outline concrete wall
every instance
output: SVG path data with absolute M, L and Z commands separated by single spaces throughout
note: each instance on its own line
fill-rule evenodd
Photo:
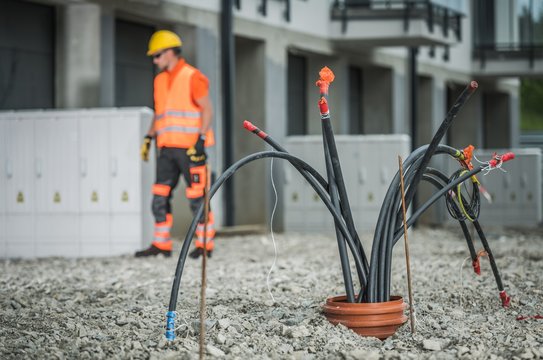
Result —
M 387 134 L 393 131 L 394 102 L 397 98 L 395 90 L 393 86 L 394 80 L 394 72 L 389 69 L 381 67 L 364 67 L 363 94 L 363 104 L 364 134 Z

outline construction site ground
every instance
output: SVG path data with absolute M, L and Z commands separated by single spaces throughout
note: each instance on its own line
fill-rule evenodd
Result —
M 361 337 L 343 326 L 333 326 L 322 316 L 321 307 L 327 297 L 342 295 L 344 291 L 336 240 L 332 234 L 275 234 L 277 260 L 267 287 L 267 276 L 274 260 L 274 247 L 270 233 L 218 237 L 216 249 L 207 265 L 206 318 L 206 358 L 233 359 L 543 359 L 543 320 L 536 317 L 543 314 L 543 230 L 485 229 L 506 289 L 512 300 L 510 308 L 502 308 L 496 285 L 487 258 L 481 258 L 481 276 L 474 274 L 460 227 L 447 229 L 418 228 L 409 234 L 417 333 L 412 334 L 408 322 L 386 341 Z M 78 259 L 51 258 L 31 260 L 0 260 L 0 359 L 198 359 L 199 339 L 199 304 L 202 260 L 187 259 L 177 308 L 176 339 L 171 342 L 164 338 L 165 319 L 173 277 L 181 242 L 177 241 L 173 257 L 136 259 L 131 256 Z M 402 239 L 395 247 L 392 274 L 392 293 L 408 297 Z M 371 234 L 361 234 L 369 256 Z

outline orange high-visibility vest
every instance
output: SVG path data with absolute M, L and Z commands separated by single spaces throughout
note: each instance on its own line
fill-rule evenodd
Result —
M 202 125 L 202 117 L 201 108 L 192 100 L 191 86 L 190 88 L 192 75 L 198 70 L 188 64 L 184 64 L 182 68 L 171 81 L 165 72 L 161 73 L 155 77 L 154 86 L 155 112 L 155 126 L 157 147 L 189 148 L 195 144 L 198 139 Z M 205 147 L 211 146 L 215 144 L 213 131 L 210 129 L 206 134 Z

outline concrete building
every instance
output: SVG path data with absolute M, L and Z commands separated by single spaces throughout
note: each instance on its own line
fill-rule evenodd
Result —
M 281 143 L 290 135 L 321 134 L 316 103 L 318 91 L 314 85 L 319 69 L 325 65 L 333 69 L 337 77 L 331 89 L 331 106 L 336 134 L 410 134 L 415 147 L 428 142 L 458 94 L 473 79 L 480 82 L 479 89 L 459 115 L 446 140 L 450 145 L 462 148 L 470 144 L 480 148 L 517 147 L 519 135 L 519 76 L 541 75 L 543 67 L 539 54 L 525 42 L 527 22 L 525 12 L 541 5 L 534 1 L 466 0 L 417 1 L 245 0 L 2 0 L 0 4 L 0 109 L 73 108 L 152 106 L 153 64 L 145 54 L 148 40 L 153 31 L 164 28 L 178 32 L 184 40 L 184 56 L 209 77 L 215 110 L 214 126 L 219 142 L 211 154 L 213 167 L 220 173 L 229 162 L 265 148 L 264 142 L 242 130 L 243 119 L 249 119 Z M 233 189 L 227 202 L 219 192 L 214 204 L 223 224 L 268 224 L 272 204 L 269 163 L 256 162 L 239 171 L 233 178 Z M 233 115 L 229 120 L 223 110 L 224 88 L 222 70 L 226 55 L 224 24 L 229 3 L 232 7 L 233 53 L 232 93 Z M 179 199 L 175 211 L 177 220 L 190 218 L 186 204 Z M 281 200 L 275 224 L 281 228 Z M 281 179 L 281 165 L 278 161 L 275 177 Z M 511 46 L 505 49 L 496 45 L 506 42 Z M 280 193 L 281 181 L 276 181 Z

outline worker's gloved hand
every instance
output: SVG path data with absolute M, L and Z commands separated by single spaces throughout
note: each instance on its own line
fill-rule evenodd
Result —
M 140 150 L 141 157 L 143 161 L 147 162 L 149 158 L 149 154 L 152 138 L 150 135 L 146 135 L 142 144 Z
M 204 135 L 200 135 L 196 143 L 191 147 L 187 150 L 187 154 L 191 162 L 196 163 L 200 163 L 205 162 L 206 158 L 205 147 L 204 148 L 205 137 Z

